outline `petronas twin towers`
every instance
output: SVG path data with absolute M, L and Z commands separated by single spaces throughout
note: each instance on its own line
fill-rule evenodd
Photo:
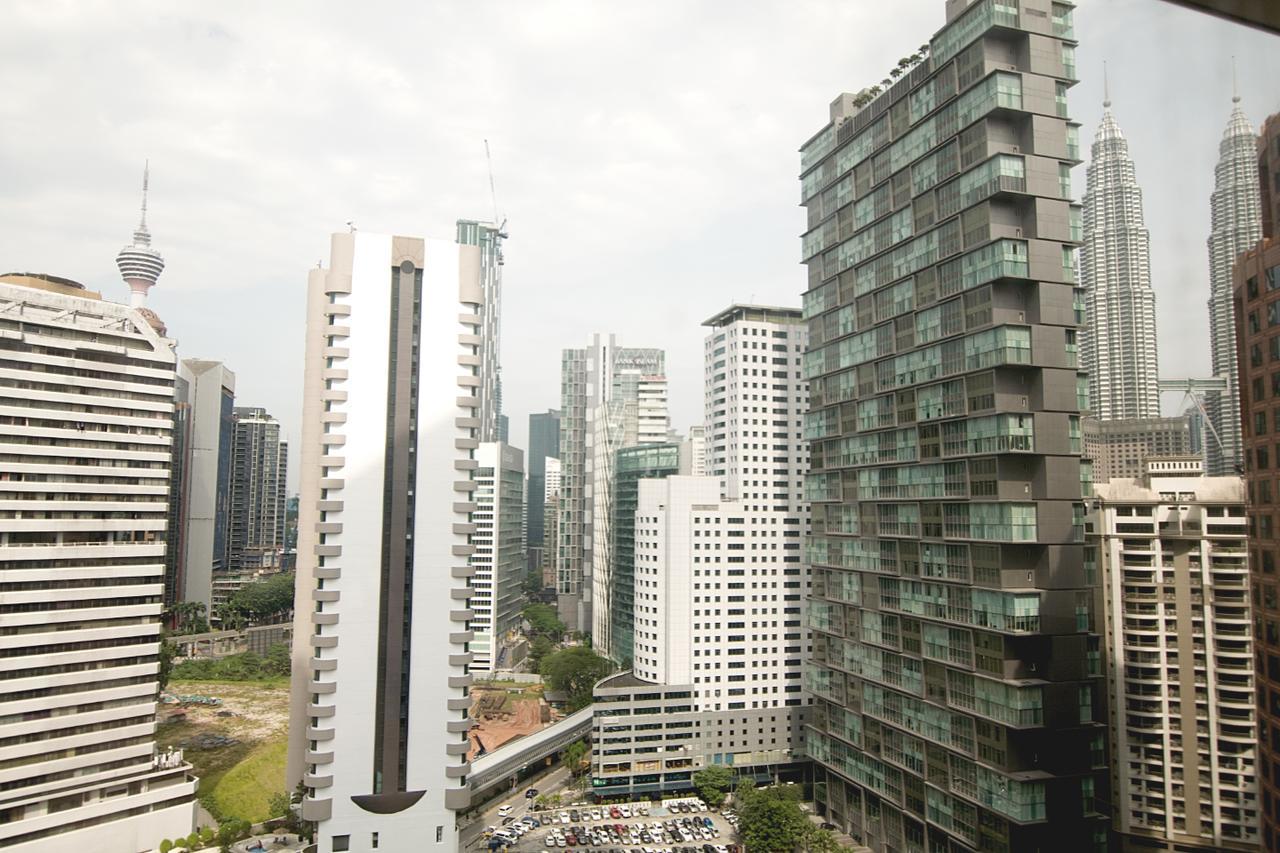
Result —
M 1080 342 L 1082 367 L 1089 372 L 1090 403 L 1093 416 L 1105 420 L 1160 417 L 1159 371 L 1154 292 L 1151 282 L 1149 241 L 1134 164 L 1108 98 L 1092 148 L 1084 199 L 1084 233 L 1079 262 L 1087 312 Z M 1209 435 L 1205 436 L 1207 471 L 1213 474 L 1235 473 L 1240 461 L 1240 431 L 1235 339 L 1232 309 L 1232 267 L 1238 254 L 1253 246 L 1262 234 L 1254 135 L 1237 97 L 1222 140 L 1211 201 L 1212 230 L 1208 240 L 1211 294 L 1209 299 L 1212 375 L 1225 378 L 1228 390 L 1208 399 Z
M 1155 318 L 1155 297 L 1150 278 L 1149 235 L 1144 223 L 1141 188 L 1137 184 L 1133 160 L 1107 100 L 1100 126 L 1092 146 L 1084 199 L 1084 236 L 1079 258 L 1086 299 L 1086 321 L 1080 344 L 1083 366 L 1089 373 L 1090 407 L 1094 416 L 1102 420 L 1160 417 L 1158 360 Z
M 1232 274 L 1234 263 L 1239 254 L 1253 247 L 1262 236 L 1261 211 L 1257 159 L 1257 141 L 1252 127 L 1239 104 L 1240 98 L 1236 94 L 1231 115 L 1220 144 L 1220 155 L 1215 171 L 1215 186 L 1211 198 L 1211 232 L 1208 240 L 1211 280 L 1211 295 L 1208 303 L 1211 326 L 1211 351 L 1213 374 L 1227 378 L 1228 391 L 1209 400 L 1208 416 L 1222 444 L 1209 437 L 1206 442 L 1207 470 L 1214 475 L 1234 473 L 1241 467 L 1241 430 L 1236 348 L 1232 302 Z

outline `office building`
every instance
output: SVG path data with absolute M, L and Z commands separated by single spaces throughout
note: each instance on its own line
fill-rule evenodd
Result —
M 1264 122 L 1257 140 L 1258 162 L 1258 176 L 1260 192 L 1260 206 L 1262 218 L 1262 237 L 1274 238 L 1278 233 L 1277 229 L 1280 225 L 1280 113 L 1269 116 Z
M 1080 274 L 1084 288 L 1086 321 L 1078 339 L 1082 367 L 1089 375 L 1091 414 L 1101 420 L 1158 418 L 1161 413 L 1155 315 L 1155 293 L 1151 285 L 1149 239 L 1143 215 L 1142 196 L 1127 143 L 1115 119 L 1108 96 L 1092 148 L 1087 171 L 1083 210 L 1083 243 L 1080 250 Z M 1063 197 L 1069 197 L 1070 166 L 1062 164 Z M 1064 94 L 1060 114 L 1066 115 Z
M 815 636 L 806 685 L 816 701 L 804 748 L 817 763 L 818 808 L 826 819 L 876 851 L 1103 851 L 1108 844 L 1109 800 L 1100 644 L 1091 610 L 1097 582 L 1083 565 L 1086 469 L 1081 464 L 1081 410 L 1089 410 L 1088 381 L 1076 358 L 1083 303 L 1072 273 L 1077 239 L 1068 174 L 1079 161 L 1078 130 L 1067 111 L 1066 92 L 1074 82 L 1073 4 L 1048 0 L 949 2 L 945 22 L 921 57 L 884 90 L 842 95 L 831 105 L 830 121 L 801 148 L 801 187 L 810 229 L 801 243 L 810 278 L 807 292 L 810 467 L 805 489 L 812 504 L 807 556 L 814 573 L 808 615 Z
M 159 321 L 147 310 L 107 301 L 78 283 L 46 274 L 0 275 L 0 347 L 6 362 L 0 382 L 0 497 L 5 521 L 0 526 L 0 737 L 0 847 L 16 853 L 56 853 L 81 849 L 147 851 L 165 837 L 184 836 L 194 828 L 196 782 L 180 752 L 157 752 L 155 731 L 176 357 Z
M 629 658 L 629 643 L 617 647 L 612 641 L 611 624 L 619 591 L 615 584 L 615 577 L 630 576 L 625 570 L 619 575 L 614 548 L 618 542 L 612 525 L 620 516 L 615 503 L 619 476 L 632 477 L 635 471 L 621 471 L 617 466 L 624 461 L 634 466 L 641 457 L 622 457 L 621 452 L 626 448 L 653 446 L 666 440 L 670 431 L 667 413 L 666 378 L 633 371 L 615 372 L 613 396 L 596 407 L 593 418 L 591 506 L 592 510 L 591 591 L 591 632 L 594 646 L 604 654 L 620 661 Z
M 1276 377 L 1280 353 L 1280 242 L 1275 231 L 1265 229 L 1262 240 L 1238 258 L 1233 273 L 1244 475 L 1248 500 L 1250 566 L 1252 586 L 1256 670 L 1262 846 L 1269 851 L 1280 844 L 1280 616 L 1280 595 L 1276 578 L 1280 559 L 1280 532 L 1275 515 L 1280 488 L 1275 476 L 1280 454 L 1275 445 L 1280 428 L 1280 382 Z M 1280 207 L 1280 114 L 1267 119 L 1258 146 L 1257 166 L 1267 229 L 1280 225 L 1274 214 Z
M 215 580 L 223 576 L 228 568 L 228 545 L 227 541 L 232 471 L 232 454 L 235 426 L 234 414 L 235 376 L 221 361 L 183 358 L 178 364 L 179 390 L 187 396 L 177 399 L 176 406 L 186 411 L 187 422 L 185 457 L 182 463 L 184 492 L 180 497 L 183 530 L 181 564 L 175 600 L 202 603 L 211 619 L 216 619 L 214 590 Z
M 712 330 L 704 341 L 705 424 L 711 474 L 722 479 L 726 498 L 742 499 L 760 507 L 769 506 L 799 514 L 808 510 L 803 501 L 803 482 L 808 460 L 808 448 L 801 439 L 802 417 L 807 408 L 808 383 L 802 376 L 800 361 L 808 341 L 808 333 L 799 309 L 751 305 L 734 305 L 703 323 Z
M 807 333 L 798 309 L 734 304 L 706 321 L 705 410 L 708 431 L 683 442 L 628 449 L 618 453 L 615 501 L 613 576 L 604 587 L 614 590 L 613 658 L 631 661 L 631 670 L 605 680 L 597 688 L 596 742 L 608 745 L 593 760 L 593 791 L 604 796 L 689 789 L 693 772 L 712 764 L 730 767 L 741 777 L 763 780 L 794 776 L 800 763 L 808 706 L 803 693 L 803 662 L 810 638 L 801 613 L 810 578 L 801 551 L 804 528 L 803 470 L 807 457 L 801 433 L 808 392 L 801 365 Z M 686 476 L 706 446 L 714 468 L 710 476 Z M 665 718 L 661 733 L 650 730 L 645 719 L 658 708 Z M 620 611 L 631 602 L 630 621 Z
M 289 773 L 297 773 L 308 793 L 301 808 L 304 819 L 317 821 L 317 850 L 457 850 L 456 811 L 468 805 L 469 652 L 471 609 L 475 522 L 482 379 L 483 245 L 359 232 L 333 235 L 330 267 L 309 274 L 300 485 L 299 538 Z
M 476 452 L 474 501 L 477 507 L 471 518 L 475 531 L 470 540 L 475 549 L 469 561 L 475 572 L 468 581 L 471 591 L 467 606 L 474 612 L 469 627 L 475 636 L 468 647 L 473 655 L 470 671 L 490 672 L 509 664 L 504 641 L 507 633 L 516 627 L 520 616 L 523 580 L 526 572 L 522 521 L 524 498 L 524 457 L 522 451 L 497 442 L 482 442 Z
M 178 369 L 175 373 L 173 424 L 171 435 L 170 464 L 170 482 L 168 500 L 168 515 L 166 540 L 163 602 L 165 611 L 169 611 L 186 593 L 185 575 L 186 569 L 187 501 L 190 488 L 189 478 L 192 431 L 191 391 L 186 372 Z
M 1203 461 L 1195 456 L 1147 457 L 1143 475 L 1096 485 L 1090 515 L 1086 563 L 1096 567 L 1102 580 L 1101 605 L 1108 693 L 1112 707 L 1112 785 L 1116 831 L 1124 851 L 1258 850 L 1255 699 L 1249 601 L 1244 486 L 1239 477 L 1202 477 Z
M 544 534 L 543 498 L 545 494 L 545 459 L 552 456 L 558 460 L 559 453 L 560 414 L 558 410 L 550 409 L 545 412 L 530 414 L 528 420 L 528 447 L 526 462 L 528 471 L 527 544 L 532 558 L 536 556 L 539 561 L 534 565 L 540 565 Z
M 1219 146 L 1219 158 L 1215 168 L 1214 188 L 1210 197 L 1211 231 L 1207 241 L 1210 273 L 1210 296 L 1208 301 L 1213 375 L 1227 379 L 1226 393 L 1211 392 L 1207 395 L 1206 408 L 1220 441 L 1208 441 L 1206 455 L 1209 473 L 1215 475 L 1237 474 L 1241 471 L 1240 444 L 1240 401 L 1234 320 L 1232 271 L 1238 256 L 1255 245 L 1262 235 L 1262 214 L 1259 195 L 1258 140 L 1236 94 L 1232 99 L 1233 107 Z
M 690 455 L 690 467 L 688 473 L 693 476 L 704 476 L 709 473 L 708 464 L 708 449 L 706 437 L 706 429 L 704 425 L 696 425 L 690 427 L 685 441 L 688 445 L 688 451 Z
M 467 262 L 479 265 L 464 271 L 469 280 L 479 281 L 483 297 L 480 310 L 481 324 L 478 370 L 481 426 L 478 438 L 483 442 L 505 441 L 506 428 L 501 421 L 502 410 L 500 333 L 501 325 L 501 299 L 503 255 L 502 242 L 507 236 L 502 226 L 493 223 L 459 219 L 456 224 L 456 237 L 458 245 L 473 246 L 479 250 L 479 254 Z
M 599 561 L 594 582 L 599 594 L 594 611 L 593 644 L 597 651 L 619 663 L 624 669 L 630 667 L 633 657 L 635 590 L 635 532 L 640 480 L 690 472 L 688 450 L 682 465 L 682 443 L 663 443 L 638 445 L 617 450 L 613 470 L 611 517 L 608 527 L 607 561 Z
M 665 439 L 667 425 L 664 417 L 659 431 L 658 416 L 650 404 L 665 391 L 665 357 L 661 349 L 619 348 L 613 336 L 603 338 L 597 333 L 587 348 L 562 350 L 560 455 L 562 484 L 558 515 L 559 536 L 556 551 L 556 587 L 559 616 L 570 630 L 589 631 L 593 623 L 591 609 L 594 536 L 593 529 L 597 516 L 594 499 L 597 434 L 597 418 L 609 412 L 621 436 L 607 432 L 614 448 L 639 443 L 641 434 Z M 644 421 L 640 417 L 639 400 L 642 386 L 647 402 Z M 615 403 L 613 410 L 604 404 Z
M 260 407 L 237 407 L 233 411 L 232 471 L 230 481 L 230 505 L 228 515 L 228 572 L 232 574 L 252 573 L 262 570 L 280 570 L 285 543 L 287 456 L 287 442 L 282 439 L 280 423 Z
M 1170 418 L 1124 419 L 1105 421 L 1085 416 L 1082 422 L 1083 440 L 1083 457 L 1090 462 L 1093 483 L 1104 483 L 1114 478 L 1135 479 L 1141 477 L 1145 470 L 1145 461 L 1152 457 L 1180 456 L 1193 454 L 1190 419 L 1184 415 Z
M 559 512 L 561 488 L 561 466 L 558 458 L 544 457 L 543 517 L 544 528 L 543 537 L 543 545 L 539 552 L 539 566 L 541 573 L 543 591 L 556 589 L 557 566 L 556 557 L 559 538 Z
M 808 709 L 803 692 L 802 667 L 806 643 L 801 610 L 806 574 L 800 563 L 800 530 L 778 513 L 721 497 L 719 478 L 673 475 L 639 480 L 634 539 L 634 632 L 632 669 L 601 681 L 594 692 L 593 742 L 601 745 L 592 756 L 592 791 L 599 796 L 630 796 L 690 790 L 693 772 L 712 764 L 731 768 L 740 779 L 799 781 Z M 661 713 L 661 729 L 650 728 L 657 713 Z

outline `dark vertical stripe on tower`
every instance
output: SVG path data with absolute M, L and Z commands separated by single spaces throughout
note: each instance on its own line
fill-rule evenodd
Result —
M 373 780 L 374 794 L 406 790 L 406 762 L 409 679 L 409 646 L 411 614 L 413 492 L 416 456 L 416 409 L 418 340 L 421 273 L 408 261 L 392 270 L 388 365 L 387 411 L 384 468 L 378 659 Z

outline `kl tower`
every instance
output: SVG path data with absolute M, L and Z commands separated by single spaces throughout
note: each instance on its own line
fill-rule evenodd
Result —
M 157 281 L 164 268 L 164 261 L 159 252 L 151 247 L 151 236 L 146 224 L 147 196 L 149 177 L 149 161 L 144 170 L 141 218 L 138 228 L 133 232 L 133 243 L 120 251 L 116 260 L 120 273 L 131 290 L 130 303 L 131 307 L 140 309 L 144 307 L 148 291 Z

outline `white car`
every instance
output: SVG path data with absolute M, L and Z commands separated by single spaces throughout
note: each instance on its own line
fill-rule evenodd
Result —
M 624 804 L 619 806 L 620 814 L 622 818 L 627 819 L 631 818 L 631 810 L 629 805 Z
M 560 812 L 558 816 L 561 824 L 568 824 L 570 821 L 569 813 L 565 812 Z
M 498 813 L 499 817 L 505 817 L 511 814 L 513 810 L 513 806 L 509 805 L 504 805 L 499 808 Z

